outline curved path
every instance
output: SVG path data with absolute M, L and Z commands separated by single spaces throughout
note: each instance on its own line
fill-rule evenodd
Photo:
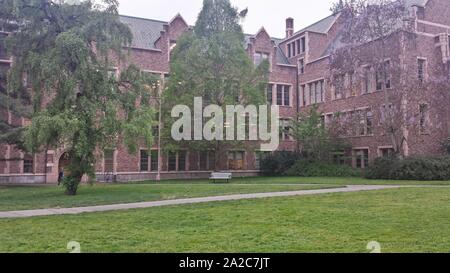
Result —
M 403 186 L 365 185 L 359 186 L 354 185 L 341 188 L 295 191 L 262 193 L 244 194 L 220 196 L 195 198 L 181 199 L 158 201 L 133 203 L 94 206 L 70 208 L 47 209 L 12 211 L 0 212 L 0 219 L 11 218 L 24 218 L 41 216 L 64 215 L 69 215 L 85 213 L 98 212 L 114 211 L 147 208 L 167 206 L 178 205 L 204 203 L 211 202 L 226 201 L 280 197 L 300 196 L 326 194 L 333 193 L 356 192 L 398 188 Z

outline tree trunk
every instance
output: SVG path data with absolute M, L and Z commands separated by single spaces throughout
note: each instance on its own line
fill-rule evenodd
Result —
M 45 175 L 45 179 L 44 184 L 47 184 L 48 176 L 47 168 L 48 160 L 48 156 L 49 144 L 46 145 L 45 154 L 44 165 L 43 170 Z
M 67 177 L 67 181 L 65 185 L 66 187 L 66 189 L 65 194 L 68 196 L 76 196 L 77 194 L 78 186 L 81 182 L 82 178 L 82 175 L 80 174 L 75 174 L 77 175 Z
M 219 167 L 221 154 L 220 144 L 217 140 L 216 144 L 215 159 L 215 172 L 221 171 Z

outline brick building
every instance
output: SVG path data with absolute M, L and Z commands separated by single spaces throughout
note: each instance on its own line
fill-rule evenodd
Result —
M 379 92 L 375 71 L 367 71 L 371 76 L 362 79 L 357 75 L 343 75 L 345 81 L 353 83 L 338 91 L 329 77 L 331 52 L 339 42 L 339 34 L 343 30 L 339 14 L 328 17 L 299 31 L 295 31 L 293 18 L 286 19 L 286 37 L 282 39 L 272 38 L 263 27 L 254 35 L 246 35 L 245 46 L 249 55 L 257 65 L 262 59 L 268 59 L 270 64 L 270 74 L 267 96 L 268 102 L 280 106 L 281 125 L 287 125 L 301 111 L 306 111 L 313 105 L 317 105 L 323 114 L 326 123 L 338 113 L 362 113 L 361 126 L 356 133 L 347 137 L 353 148 L 335 154 L 337 161 L 342 155 L 351 158 L 351 164 L 357 168 L 364 168 L 375 158 L 389 153 L 393 147 L 391 141 L 382 130 L 375 110 L 386 106 L 383 102 L 384 92 Z M 392 48 L 389 62 L 402 64 L 404 74 L 415 75 L 421 83 L 447 68 L 450 60 L 450 3 L 446 0 L 407 0 L 408 8 L 411 12 L 412 31 L 416 34 L 415 44 L 401 46 L 402 30 L 391 36 Z M 150 151 L 143 148 L 135 155 L 129 155 L 123 146 L 113 151 L 104 151 L 102 159 L 98 160 L 97 169 L 98 179 L 124 181 L 207 177 L 214 167 L 213 152 L 181 151 L 174 153 L 163 153 L 156 144 Z M 168 22 L 125 16 L 119 18 L 132 29 L 134 37 L 130 50 L 129 62 L 136 64 L 145 72 L 157 75 L 163 84 L 169 79 L 170 52 L 176 45 L 177 39 L 190 28 L 180 14 Z M 450 133 L 450 109 L 434 103 L 435 91 L 426 85 L 420 95 L 400 98 L 401 106 L 418 116 L 412 123 L 418 124 L 404 129 L 405 141 L 401 148 L 406 155 L 427 154 L 438 154 L 443 152 L 440 144 Z M 59 168 L 64 166 L 66 160 L 63 148 L 51 150 L 46 154 L 28 155 L 9 145 L 0 145 L 0 183 L 56 183 Z M 222 161 L 221 169 L 228 169 L 238 176 L 251 176 L 259 174 L 260 153 L 255 150 L 231 150 Z M 4 109 L 0 109 L 0 117 L 11 124 L 24 125 L 28 121 L 16 117 Z M 289 136 L 282 134 L 279 150 L 294 150 L 299 145 Z M 7 69 L 12 65 L 12 59 L 4 53 L 4 48 L 0 48 L 0 69 Z M 397 78 L 393 76 L 385 87 L 395 92 Z M 120 71 L 128 64 L 116 64 L 115 73 Z M 8 34 L 0 33 L 0 40 Z

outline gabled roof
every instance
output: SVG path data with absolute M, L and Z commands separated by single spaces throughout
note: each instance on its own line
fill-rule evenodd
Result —
M 128 16 L 120 15 L 120 21 L 125 24 L 129 26 L 133 35 L 133 39 L 131 47 L 141 49 L 156 49 L 155 42 L 161 37 L 161 33 L 164 29 L 164 25 L 168 24 L 168 22 L 161 21 Z
M 305 28 L 296 32 L 294 36 L 301 33 L 306 32 L 314 32 L 319 33 L 326 34 L 334 24 L 338 18 L 340 14 L 333 14 L 329 16 Z
M 280 39 L 271 37 L 271 39 L 275 44 L 277 50 L 276 53 L 276 63 L 279 64 L 290 65 L 290 63 L 288 59 L 283 52 L 279 46 L 283 39 Z M 251 41 L 250 40 L 255 37 L 263 30 L 263 28 L 255 35 L 247 34 L 243 35 L 245 36 L 245 47 L 246 49 L 248 45 Z

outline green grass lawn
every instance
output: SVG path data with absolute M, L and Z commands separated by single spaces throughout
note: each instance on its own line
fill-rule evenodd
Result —
M 367 252 L 366 247 L 369 241 L 378 241 L 382 247 L 382 252 L 450 252 L 450 188 L 405 188 L 401 189 L 354 193 L 329 194 L 325 195 L 223 202 L 100 213 L 92 213 L 79 215 L 0 220 L 0 252 L 67 252 L 66 246 L 69 241 L 78 241 L 81 245 L 81 252 Z
M 86 185 L 81 186 L 77 196 L 64 196 L 64 188 L 55 186 L 42 186 L 0 187 L 0 211 L 33 209 L 46 208 L 62 208 L 121 203 L 126 203 L 175 199 L 193 197 L 199 197 L 225 195 L 243 193 L 255 193 L 302 190 L 324 188 L 333 188 L 337 186 L 316 185 L 312 186 L 300 185 L 273 185 L 265 184 L 259 185 L 253 184 L 249 185 L 241 184 L 188 184 L 120 184 L 106 185 L 102 184 Z

